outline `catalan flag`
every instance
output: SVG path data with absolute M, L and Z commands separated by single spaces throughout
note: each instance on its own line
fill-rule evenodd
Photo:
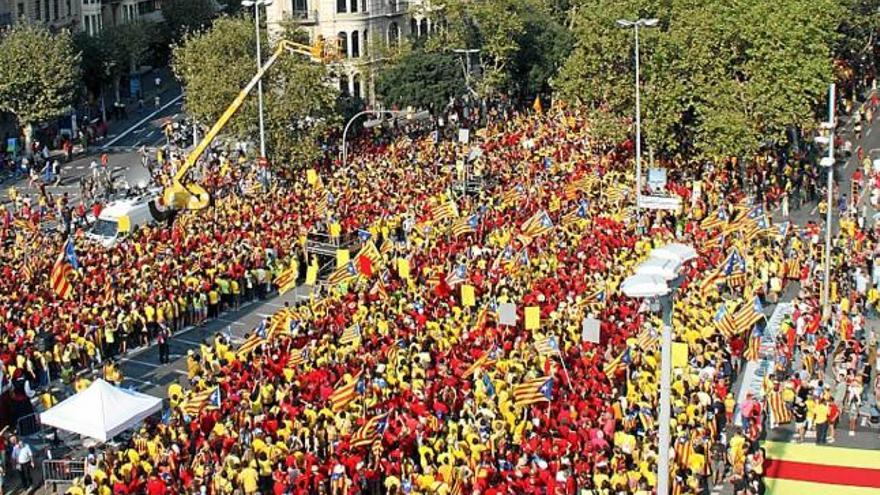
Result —
M 474 232 L 476 232 L 479 222 L 479 218 L 477 214 L 467 217 L 463 217 L 456 220 L 453 224 L 451 228 L 452 235 L 457 237 L 463 235 Z
M 445 280 L 447 284 L 451 287 L 458 285 L 467 281 L 467 269 L 466 265 L 462 263 L 457 265 L 454 269 L 450 271 Z
M 288 367 L 296 367 L 300 366 L 305 363 L 308 355 L 308 350 L 304 348 L 303 349 L 295 350 L 292 352 L 290 357 L 288 361 Z
M 491 358 L 489 352 L 486 352 L 467 368 L 462 374 L 462 378 L 466 378 L 475 373 L 479 370 L 481 370 L 494 364 L 496 360 Z
M 643 351 L 652 349 L 659 341 L 660 337 L 657 333 L 652 330 L 648 329 L 644 329 L 638 336 L 636 345 Z
M 701 222 L 700 227 L 704 230 L 716 229 L 725 226 L 729 220 L 729 216 L 724 208 L 720 208 L 706 217 Z
M 737 248 L 732 248 L 726 259 L 723 263 L 721 269 L 728 285 L 733 286 L 737 286 L 741 285 L 745 282 L 747 265 L 744 257 L 742 256 Z
M 760 350 L 763 333 L 759 327 L 755 327 L 752 332 L 749 338 L 748 345 L 744 353 L 744 357 L 749 361 L 758 361 L 760 354 Z
M 259 334 L 255 333 L 247 338 L 239 347 L 237 350 L 237 356 L 242 360 L 246 359 L 253 352 L 266 341 Z
M 758 297 L 753 297 L 752 301 L 746 304 L 738 310 L 734 318 L 734 322 L 737 334 L 740 334 L 751 328 L 764 317 L 762 306 Z
M 340 337 L 339 342 L 340 345 L 347 345 L 352 344 L 359 340 L 361 336 L 361 330 L 359 324 L 355 324 L 345 329 Z
M 792 414 L 787 407 L 780 392 L 776 391 L 772 391 L 767 396 L 767 401 L 768 407 L 771 412 L 773 419 L 776 424 L 781 424 L 790 423 L 792 420 Z
M 387 236 L 383 241 L 379 248 L 380 253 L 384 255 L 392 252 L 394 247 L 393 242 Z
M 790 258 L 785 261 L 785 277 L 789 279 L 796 279 L 800 278 L 801 270 L 801 263 L 798 258 L 794 257 L 795 258 Z
M 559 353 L 559 346 L 556 338 L 553 335 L 540 339 L 535 342 L 535 348 L 538 353 L 543 356 L 547 356 Z
M 358 393 L 357 391 L 361 378 L 362 372 L 358 372 L 358 374 L 351 378 L 348 382 L 341 385 L 341 387 L 338 383 L 336 388 L 329 397 L 331 405 L 331 410 L 335 413 L 342 411 L 355 399 Z M 340 383 L 343 382 L 341 378 Z
M 369 294 L 377 296 L 381 300 L 388 299 L 388 294 L 385 285 L 382 280 L 377 280 L 376 282 L 370 290 Z
M 350 260 L 346 264 L 338 268 L 332 272 L 328 279 L 328 283 L 331 285 L 336 285 L 352 281 L 358 277 L 358 271 L 355 267 L 353 262 Z
M 585 202 L 581 202 L 578 208 L 564 215 L 560 219 L 560 224 L 564 226 L 568 226 L 577 223 L 578 221 L 587 217 L 588 208 L 588 204 Z
M 183 413 L 191 417 L 197 416 L 207 406 L 220 407 L 220 392 L 219 387 L 215 386 L 198 392 L 191 393 L 187 399 L 181 403 L 180 407 Z
M 439 222 L 458 217 L 457 207 L 454 202 L 447 200 L 436 205 L 431 209 L 432 215 L 435 222 Z
M 736 325 L 734 319 L 727 310 L 726 303 L 722 302 L 719 307 L 713 319 L 713 322 L 716 328 L 725 338 L 729 339 L 735 336 L 737 333 Z
M 281 295 L 296 287 L 296 284 L 298 276 L 298 264 L 292 261 L 289 266 L 285 270 L 281 271 L 274 281 L 275 284 L 278 288 L 280 296 Z
M 382 415 L 374 416 L 367 420 L 355 433 L 351 438 L 350 447 L 355 448 L 371 445 L 380 439 L 380 435 L 384 432 L 387 421 L 387 413 Z
M 605 195 L 607 199 L 611 202 L 616 203 L 620 201 L 625 197 L 627 190 L 622 184 L 614 184 L 605 189 Z
M 545 210 L 540 210 L 524 222 L 521 227 L 522 235 L 529 238 L 536 237 L 550 232 L 554 226 L 552 220 Z
M 630 361 L 630 357 L 629 355 L 630 351 L 628 347 L 623 352 L 606 364 L 603 368 L 604 373 L 609 380 L 612 380 L 618 372 L 626 368 Z
M 72 239 L 68 239 L 65 244 L 61 253 L 57 259 L 50 274 L 50 283 L 53 290 L 57 296 L 63 299 L 69 299 L 73 294 L 73 286 L 69 278 L 70 274 L 79 267 L 75 253 Z
M 552 393 L 553 379 L 547 375 L 539 378 L 528 380 L 513 387 L 513 392 L 514 402 L 515 406 L 525 406 L 537 403 L 550 401 L 552 398 Z
M 454 480 L 451 489 L 450 487 L 449 495 L 464 495 L 465 491 L 465 486 L 460 477 L 456 476 L 455 480 Z
M 524 189 L 522 185 L 516 185 L 502 194 L 500 198 L 501 206 L 503 208 L 507 208 L 514 205 L 517 205 L 525 199 L 525 194 Z

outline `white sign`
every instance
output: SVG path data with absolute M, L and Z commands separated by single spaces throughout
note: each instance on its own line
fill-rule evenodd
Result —
M 648 178 L 647 182 L 650 189 L 653 193 L 658 193 L 665 190 L 667 182 L 667 171 L 663 168 L 653 168 L 648 170 Z
M 459 129 L 458 138 L 459 143 L 465 144 L 469 143 L 469 129 Z
M 499 323 L 502 325 L 511 326 L 515 326 L 517 321 L 516 305 L 512 303 L 502 303 L 499 307 Z
M 680 197 L 641 196 L 639 204 L 641 208 L 656 210 L 680 210 L 682 201 Z
M 598 343 L 600 340 L 600 320 L 593 318 L 584 318 L 582 322 L 582 342 L 587 342 Z

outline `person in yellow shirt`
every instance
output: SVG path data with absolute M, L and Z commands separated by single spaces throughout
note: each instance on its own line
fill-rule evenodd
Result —
M 828 419 L 830 413 L 830 409 L 824 398 L 821 398 L 815 406 L 813 412 L 816 429 L 816 445 L 826 444 L 829 424 Z
M 251 461 L 249 465 L 241 470 L 238 475 L 237 479 L 240 484 L 243 491 L 246 495 L 255 494 L 259 489 L 259 475 L 255 467 L 255 462 Z

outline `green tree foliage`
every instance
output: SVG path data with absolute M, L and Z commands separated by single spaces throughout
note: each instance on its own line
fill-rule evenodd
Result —
M 339 120 L 335 108 L 337 93 L 328 83 L 326 68 L 311 62 L 299 55 L 284 54 L 265 76 L 263 82 L 268 154 L 271 161 L 277 164 L 300 165 L 317 156 L 320 151 L 319 139 Z M 182 43 L 173 48 L 172 69 L 185 88 L 185 110 L 202 123 L 210 125 L 216 121 L 256 72 L 255 60 L 256 36 L 251 18 L 225 17 L 217 18 L 209 30 L 187 34 Z M 238 139 L 258 139 L 257 98 L 253 93 L 226 126 L 225 132 Z M 265 59 L 273 48 L 265 38 L 261 40 Z
M 168 2 L 164 2 L 162 6 L 162 13 L 167 27 L 171 33 L 172 39 L 176 40 L 181 39 L 184 34 L 191 31 L 199 30 L 208 26 L 215 15 L 215 5 L 214 0 L 175 0 Z
M 42 26 L 20 24 L 0 33 L 0 110 L 14 114 L 25 131 L 26 149 L 30 149 L 30 142 L 33 124 L 56 118 L 66 113 L 72 104 L 80 78 L 80 59 L 70 35 L 64 32 L 54 35 Z
M 451 97 L 462 96 L 466 92 L 461 65 L 455 54 L 447 52 L 427 52 L 423 50 L 415 50 L 406 54 L 394 65 L 381 72 L 377 79 L 376 90 L 385 104 L 397 106 L 401 108 L 411 106 L 415 108 L 437 111 L 445 107 Z
M 804 125 L 813 119 L 815 106 L 821 101 L 833 76 L 832 49 L 837 39 L 837 29 L 844 12 L 837 0 L 707 0 L 699 2 L 676 0 L 641 2 L 634 0 L 588 0 L 579 6 L 574 22 L 575 47 L 553 84 L 559 97 L 588 105 L 596 121 L 600 139 L 617 140 L 630 129 L 634 105 L 633 31 L 617 27 L 615 20 L 654 17 L 661 19 L 658 28 L 640 30 L 643 124 L 647 143 L 669 156 L 711 158 L 752 153 L 765 141 L 782 138 L 787 127 Z
M 434 34 L 427 44 L 429 49 L 441 49 L 458 48 L 479 49 L 482 63 L 482 77 L 478 79 L 476 90 L 485 95 L 501 92 L 509 92 L 519 96 L 532 96 L 547 89 L 547 81 L 565 60 L 571 48 L 570 36 L 563 22 L 567 15 L 561 10 L 569 8 L 568 2 L 541 0 L 437 0 L 438 22 L 445 27 Z

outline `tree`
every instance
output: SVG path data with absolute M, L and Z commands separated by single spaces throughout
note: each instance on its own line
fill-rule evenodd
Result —
M 321 150 L 318 138 L 323 136 L 329 128 L 338 124 L 339 119 L 335 109 L 337 93 L 328 83 L 326 68 L 308 61 L 299 55 L 284 54 L 263 78 L 264 98 L 268 152 L 275 163 L 303 163 L 318 156 Z M 213 125 L 255 73 L 255 53 L 256 37 L 251 19 L 224 16 L 217 19 L 209 30 L 187 34 L 181 44 L 174 47 L 172 65 L 175 74 L 185 86 L 185 109 L 201 123 Z M 225 131 L 239 139 L 254 139 L 257 135 L 257 111 L 256 98 L 252 94 L 227 125 Z M 267 52 L 274 49 L 264 37 L 262 42 Z
M 70 35 L 64 32 L 54 35 L 43 26 L 19 24 L 0 34 L 0 110 L 15 114 L 25 134 L 25 149 L 30 150 L 33 124 L 60 117 L 70 110 L 80 77 L 80 60 Z
M 92 36 L 85 32 L 79 32 L 73 36 L 73 40 L 76 51 L 80 54 L 82 81 L 87 92 L 93 97 L 98 97 L 104 85 L 110 82 L 108 66 L 110 57 L 109 48 L 98 36 Z
M 571 44 L 567 29 L 561 22 L 568 15 L 563 11 L 570 8 L 566 1 L 551 2 L 544 0 L 438 0 L 436 7 L 438 18 L 435 23 L 445 27 L 432 34 L 427 44 L 429 50 L 456 48 L 479 49 L 482 73 L 477 83 L 477 91 L 486 96 L 509 92 L 521 97 L 533 96 L 548 89 L 546 85 L 547 81 L 567 57 Z
M 170 31 L 173 40 L 179 40 L 187 32 L 200 30 L 210 25 L 211 20 L 215 17 L 214 0 L 175 0 L 170 2 L 164 2 L 162 6 L 162 14 L 166 22 L 166 26 Z
M 573 26 L 576 46 L 553 84 L 559 98 L 586 104 L 603 134 L 596 138 L 615 141 L 628 131 L 634 110 L 633 30 L 617 28 L 617 18 L 659 17 L 659 27 L 640 31 L 644 135 L 648 143 L 669 157 L 712 159 L 729 156 L 748 156 L 768 141 L 782 140 L 788 127 L 802 126 L 814 118 L 814 112 L 833 77 L 831 55 L 842 13 L 837 0 L 779 0 L 771 3 L 763 0 L 707 0 L 696 3 L 685 0 L 657 0 L 646 2 L 631 0 L 590 0 L 581 4 Z
M 448 52 L 427 52 L 423 50 L 415 50 L 405 55 L 394 65 L 379 73 L 375 88 L 384 103 L 401 107 L 411 106 L 420 109 L 428 109 L 435 112 L 444 108 L 451 98 L 463 95 L 466 90 L 463 79 L 462 69 L 456 55 Z

